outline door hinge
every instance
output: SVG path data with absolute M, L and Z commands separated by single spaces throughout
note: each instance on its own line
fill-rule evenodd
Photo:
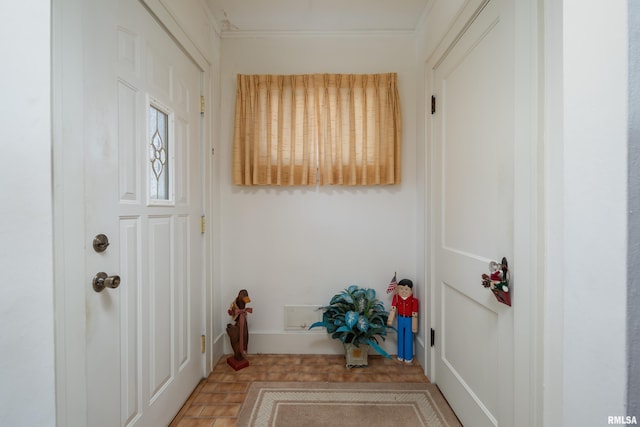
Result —
M 205 232 L 205 215 L 202 215 L 201 218 L 201 234 L 204 234 Z
M 435 344 L 435 331 L 432 327 L 430 330 L 430 345 L 432 348 Z
M 205 335 L 201 335 L 201 353 L 205 354 L 206 344 L 206 339 Z
M 435 95 L 432 95 L 431 100 L 431 113 L 432 115 L 436 113 L 436 99 Z
M 200 105 L 201 111 L 199 112 L 204 113 L 205 111 L 205 99 L 203 95 L 201 95 L 200 100 Z

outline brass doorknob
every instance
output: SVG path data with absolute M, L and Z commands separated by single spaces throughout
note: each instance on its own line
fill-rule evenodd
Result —
M 110 276 L 103 272 L 99 272 L 94 276 L 92 284 L 93 284 L 93 288 L 96 292 L 100 292 L 106 287 L 114 289 L 118 287 L 120 283 L 120 278 L 118 275 Z

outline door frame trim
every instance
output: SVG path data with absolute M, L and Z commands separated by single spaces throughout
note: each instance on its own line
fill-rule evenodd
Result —
M 83 71 L 83 20 L 84 8 L 81 0 L 53 0 L 52 5 L 52 123 L 53 183 L 54 287 L 54 329 L 56 388 L 56 425 L 75 426 L 87 425 L 86 370 L 72 368 L 86 366 L 86 324 L 85 287 L 89 282 L 85 280 L 84 263 L 76 261 L 84 258 L 84 183 L 76 177 L 82 176 L 84 160 L 83 127 L 75 124 L 84 122 L 82 90 L 84 78 Z

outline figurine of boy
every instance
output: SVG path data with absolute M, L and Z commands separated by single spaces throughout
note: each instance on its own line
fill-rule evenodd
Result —
M 413 284 L 411 280 L 407 279 L 401 279 L 398 283 L 392 302 L 392 306 L 388 318 L 387 325 L 391 326 L 397 313 L 398 321 L 397 333 L 398 339 L 398 352 L 397 356 L 399 361 L 404 361 L 407 363 L 411 363 L 413 359 L 413 334 L 418 332 L 418 312 L 419 300 L 413 297 Z

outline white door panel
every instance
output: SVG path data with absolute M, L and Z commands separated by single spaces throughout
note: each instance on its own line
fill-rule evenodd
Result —
M 482 5 L 432 69 L 433 87 L 437 102 L 437 110 L 433 118 L 433 160 L 434 263 L 433 267 L 435 320 L 435 328 L 440 337 L 435 350 L 436 381 L 464 425 L 480 426 L 513 425 L 514 390 L 513 355 L 513 309 L 497 301 L 492 293 L 481 286 L 481 273 L 489 273 L 488 265 L 491 260 L 513 259 L 514 213 L 514 125 L 513 32 L 508 0 L 490 0 Z
M 156 426 L 168 424 L 202 376 L 203 358 L 199 350 L 203 322 L 201 304 L 203 293 L 203 246 L 199 219 L 203 211 L 200 120 L 200 91 L 201 71 L 139 1 L 106 2 L 95 0 L 88 7 L 85 71 L 88 83 L 85 89 L 86 121 L 85 179 L 87 240 L 102 232 L 110 238 L 110 245 L 104 253 L 96 253 L 88 246 L 85 262 L 88 277 L 101 270 L 121 278 L 121 286 L 98 293 L 90 289 L 87 294 L 87 356 L 88 424 L 92 426 Z M 167 127 L 150 123 L 151 105 L 161 111 Z M 151 183 L 157 181 L 168 190 L 155 200 Z M 153 148 L 150 144 L 152 138 L 166 142 Z M 161 175 L 170 177 L 165 185 Z

